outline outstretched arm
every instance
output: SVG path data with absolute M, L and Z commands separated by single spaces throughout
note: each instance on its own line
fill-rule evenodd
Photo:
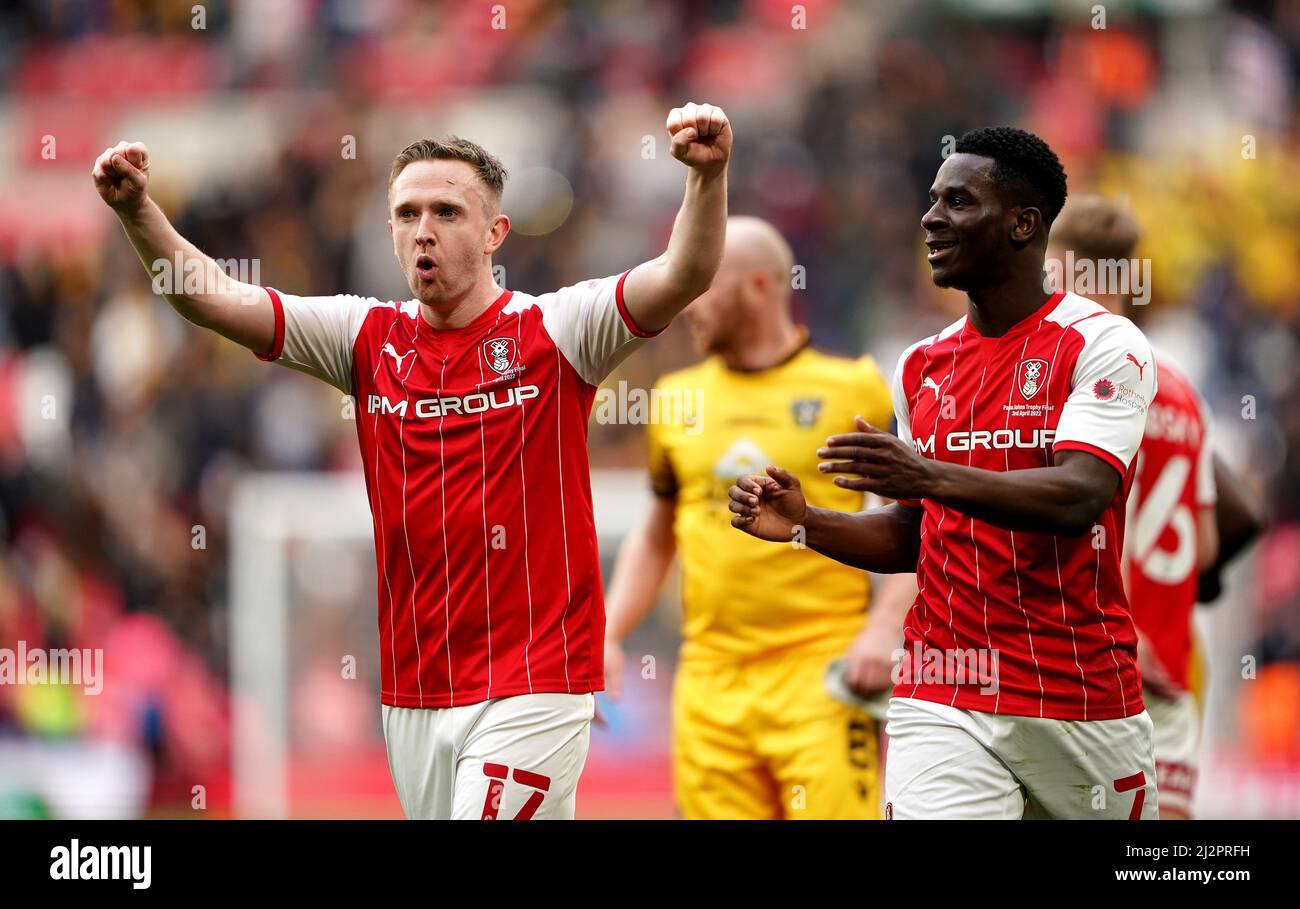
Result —
M 798 479 L 783 468 L 767 467 L 767 475 L 743 476 L 729 490 L 729 507 L 733 526 L 763 540 L 801 545 L 850 566 L 879 573 L 911 572 L 915 570 L 919 551 L 921 509 L 897 503 L 856 514 L 807 506 Z
M 888 574 L 915 571 L 919 555 L 920 539 L 921 509 L 897 503 L 859 513 L 847 513 L 821 508 L 810 508 L 806 521 L 808 547 L 846 565 L 877 573 Z
M 725 113 L 715 105 L 691 103 L 671 111 L 666 122 L 673 156 L 689 167 L 684 199 L 677 215 L 666 252 L 655 259 L 635 267 L 626 278 L 622 294 L 629 313 L 638 328 L 650 334 L 664 328 L 687 305 L 709 288 L 721 260 L 726 231 L 727 209 L 727 168 L 732 148 L 732 131 Z
M 152 278 L 154 287 L 180 315 L 196 325 L 211 329 L 259 354 L 265 354 L 272 348 L 275 332 L 275 316 L 268 294 L 263 288 L 232 279 L 209 257 L 180 235 L 147 192 L 149 164 L 147 148 L 141 143 L 120 142 L 100 155 L 91 171 L 95 186 L 101 197 L 117 215 L 129 239 Z
M 1052 466 L 999 472 L 923 458 L 913 448 L 891 434 L 871 426 L 858 417 L 859 432 L 831 437 L 817 455 L 828 460 L 818 466 L 823 472 L 848 475 L 834 478 L 837 485 L 899 499 L 930 499 L 1001 528 L 1074 536 L 1086 532 L 1105 510 L 1119 486 L 1120 477 L 1115 468 L 1094 454 L 1072 449 L 1055 452 Z

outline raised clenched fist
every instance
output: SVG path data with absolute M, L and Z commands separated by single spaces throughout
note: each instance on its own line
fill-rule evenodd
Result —
M 147 149 L 143 143 L 123 141 L 106 150 L 98 157 L 92 170 L 92 176 L 95 186 L 101 197 L 109 206 L 120 213 L 129 213 L 142 205 L 147 197 L 147 190 L 149 162 Z
M 688 103 L 682 107 L 672 109 L 667 118 L 666 127 L 671 140 L 671 151 L 674 157 L 685 164 L 706 173 L 715 173 L 725 169 L 731 153 L 732 141 L 732 132 L 728 118 L 722 109 L 712 104 Z

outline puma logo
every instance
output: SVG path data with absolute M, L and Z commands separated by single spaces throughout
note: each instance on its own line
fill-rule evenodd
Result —
M 397 352 L 391 343 L 385 343 L 382 352 L 390 354 L 395 360 L 399 374 L 401 373 L 403 360 L 407 357 L 415 353 L 414 348 L 399 356 Z
M 1140 363 L 1131 352 L 1126 355 L 1128 360 L 1134 363 L 1139 369 L 1139 379 L 1142 380 L 1144 368 L 1147 363 L 1145 362 Z
M 937 384 L 932 377 L 926 376 L 923 381 L 923 388 L 929 388 L 934 391 L 935 399 L 938 400 L 941 393 L 941 388 L 940 384 Z

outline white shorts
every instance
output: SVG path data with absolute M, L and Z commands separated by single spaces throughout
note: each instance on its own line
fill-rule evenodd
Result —
M 886 729 L 889 737 L 885 774 L 887 819 L 1010 819 L 1035 818 L 1108 819 L 1156 819 L 1158 812 L 1152 742 L 1152 721 L 1146 712 L 1120 719 L 1085 721 L 1002 715 L 960 709 L 915 698 L 891 698 Z
M 538 693 L 500 698 L 465 706 L 431 709 L 382 706 L 382 718 L 391 774 L 405 814 L 410 819 L 570 819 L 574 818 L 577 783 L 586 759 L 595 704 L 594 694 Z
M 1188 692 L 1172 700 L 1144 692 L 1144 700 L 1154 725 L 1154 757 L 1162 811 L 1176 811 L 1190 818 L 1198 763 L 1199 717 L 1194 698 Z

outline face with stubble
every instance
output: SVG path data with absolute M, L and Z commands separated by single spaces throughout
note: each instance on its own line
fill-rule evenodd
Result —
M 491 256 L 504 240 L 509 228 L 509 221 L 499 210 L 499 200 L 494 199 L 471 165 L 459 160 L 424 160 L 411 163 L 400 172 L 390 191 L 390 229 L 393 239 L 395 256 L 416 299 L 437 309 L 464 300 L 480 282 L 491 282 Z

